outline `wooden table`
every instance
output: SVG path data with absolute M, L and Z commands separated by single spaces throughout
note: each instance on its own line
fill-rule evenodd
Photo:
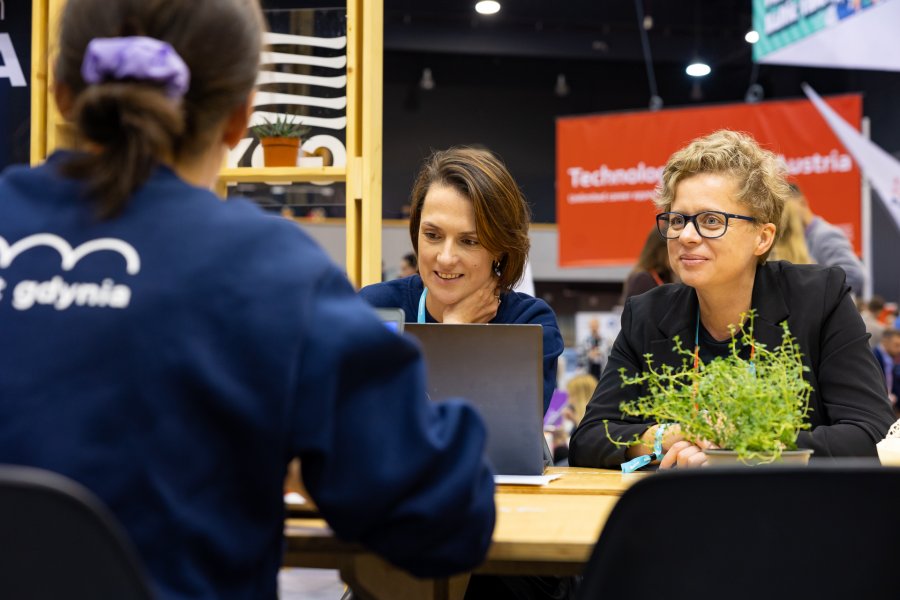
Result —
M 548 473 L 562 473 L 562 477 L 545 486 L 499 486 L 496 493 L 497 521 L 486 560 L 475 573 L 572 576 L 582 571 L 609 513 L 620 495 L 643 474 L 624 475 L 618 472 L 591 469 L 551 468 Z M 287 519 L 285 528 L 286 546 L 284 566 L 339 569 L 342 577 L 360 598 L 378 600 L 437 599 L 463 598 L 469 575 L 437 580 L 417 579 L 369 553 L 359 545 L 346 543 L 336 539 L 321 519 Z

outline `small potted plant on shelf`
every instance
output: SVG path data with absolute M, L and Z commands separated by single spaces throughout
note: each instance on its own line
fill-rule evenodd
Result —
M 252 132 L 259 139 L 263 149 L 265 166 L 296 166 L 302 137 L 310 131 L 309 127 L 295 121 L 294 117 L 280 114 L 275 121 L 266 120 L 261 124 L 251 127 Z
M 642 375 L 630 376 L 621 368 L 622 386 L 643 385 L 648 393 L 632 402 L 624 402 L 619 406 L 623 414 L 651 419 L 661 424 L 678 424 L 683 435 L 689 440 L 706 440 L 717 446 L 719 450 L 707 450 L 708 464 L 792 462 L 806 464 L 812 451 L 797 449 L 796 442 L 799 431 L 810 428 L 807 419 L 809 399 L 812 387 L 802 374 L 809 369 L 803 365 L 800 351 L 785 322 L 781 346 L 771 350 L 753 339 L 753 311 L 738 332 L 733 327 L 729 355 L 716 358 L 705 365 L 698 357 L 696 368 L 694 352 L 686 348 L 675 337 L 675 351 L 684 358 L 680 367 L 665 365 L 654 367 L 651 355 L 647 354 L 648 368 Z M 740 349 L 745 346 L 753 348 L 752 359 L 742 358 Z M 629 445 L 638 442 L 612 441 Z

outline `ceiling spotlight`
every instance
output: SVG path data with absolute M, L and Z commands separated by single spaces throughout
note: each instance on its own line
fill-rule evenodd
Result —
M 475 8 L 476 12 L 483 15 L 489 15 L 494 14 L 500 11 L 501 7 L 500 2 L 493 0 L 482 0 L 476 3 Z
M 564 97 L 568 95 L 570 91 L 569 85 L 568 85 L 564 74 L 560 74 L 557 76 L 556 83 L 554 89 L 555 95 L 559 97 Z
M 434 89 L 435 83 L 432 72 L 430 68 L 424 68 L 419 82 L 419 87 L 423 90 L 429 91 Z
M 758 42 L 760 38 L 760 36 L 758 32 L 754 30 L 751 30 L 746 33 L 745 38 L 746 41 L 751 44 L 754 44 Z
M 707 75 L 711 72 L 711 68 L 706 64 L 702 62 L 696 61 L 686 67 L 686 73 L 693 77 L 702 77 Z

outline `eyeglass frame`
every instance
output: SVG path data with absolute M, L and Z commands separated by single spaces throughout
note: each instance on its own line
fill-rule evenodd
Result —
M 664 240 L 678 239 L 688 224 L 693 224 L 695 230 L 700 237 L 707 239 L 717 239 L 723 237 L 728 229 L 729 223 L 729 219 L 734 218 L 754 222 L 758 220 L 754 217 L 729 213 L 721 211 L 711 210 L 705 210 L 692 215 L 688 215 L 675 211 L 670 211 L 657 214 L 656 219 L 657 230 Z M 704 235 L 696 220 L 698 216 L 710 213 L 725 216 L 725 225 L 720 235 L 712 236 Z M 661 229 L 661 218 L 667 215 L 678 215 L 685 219 L 685 225 L 676 237 L 668 237 Z

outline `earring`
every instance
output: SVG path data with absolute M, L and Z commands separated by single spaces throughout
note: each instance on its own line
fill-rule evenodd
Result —
M 494 274 L 499 278 L 502 274 L 499 261 L 492 263 L 492 266 Z

